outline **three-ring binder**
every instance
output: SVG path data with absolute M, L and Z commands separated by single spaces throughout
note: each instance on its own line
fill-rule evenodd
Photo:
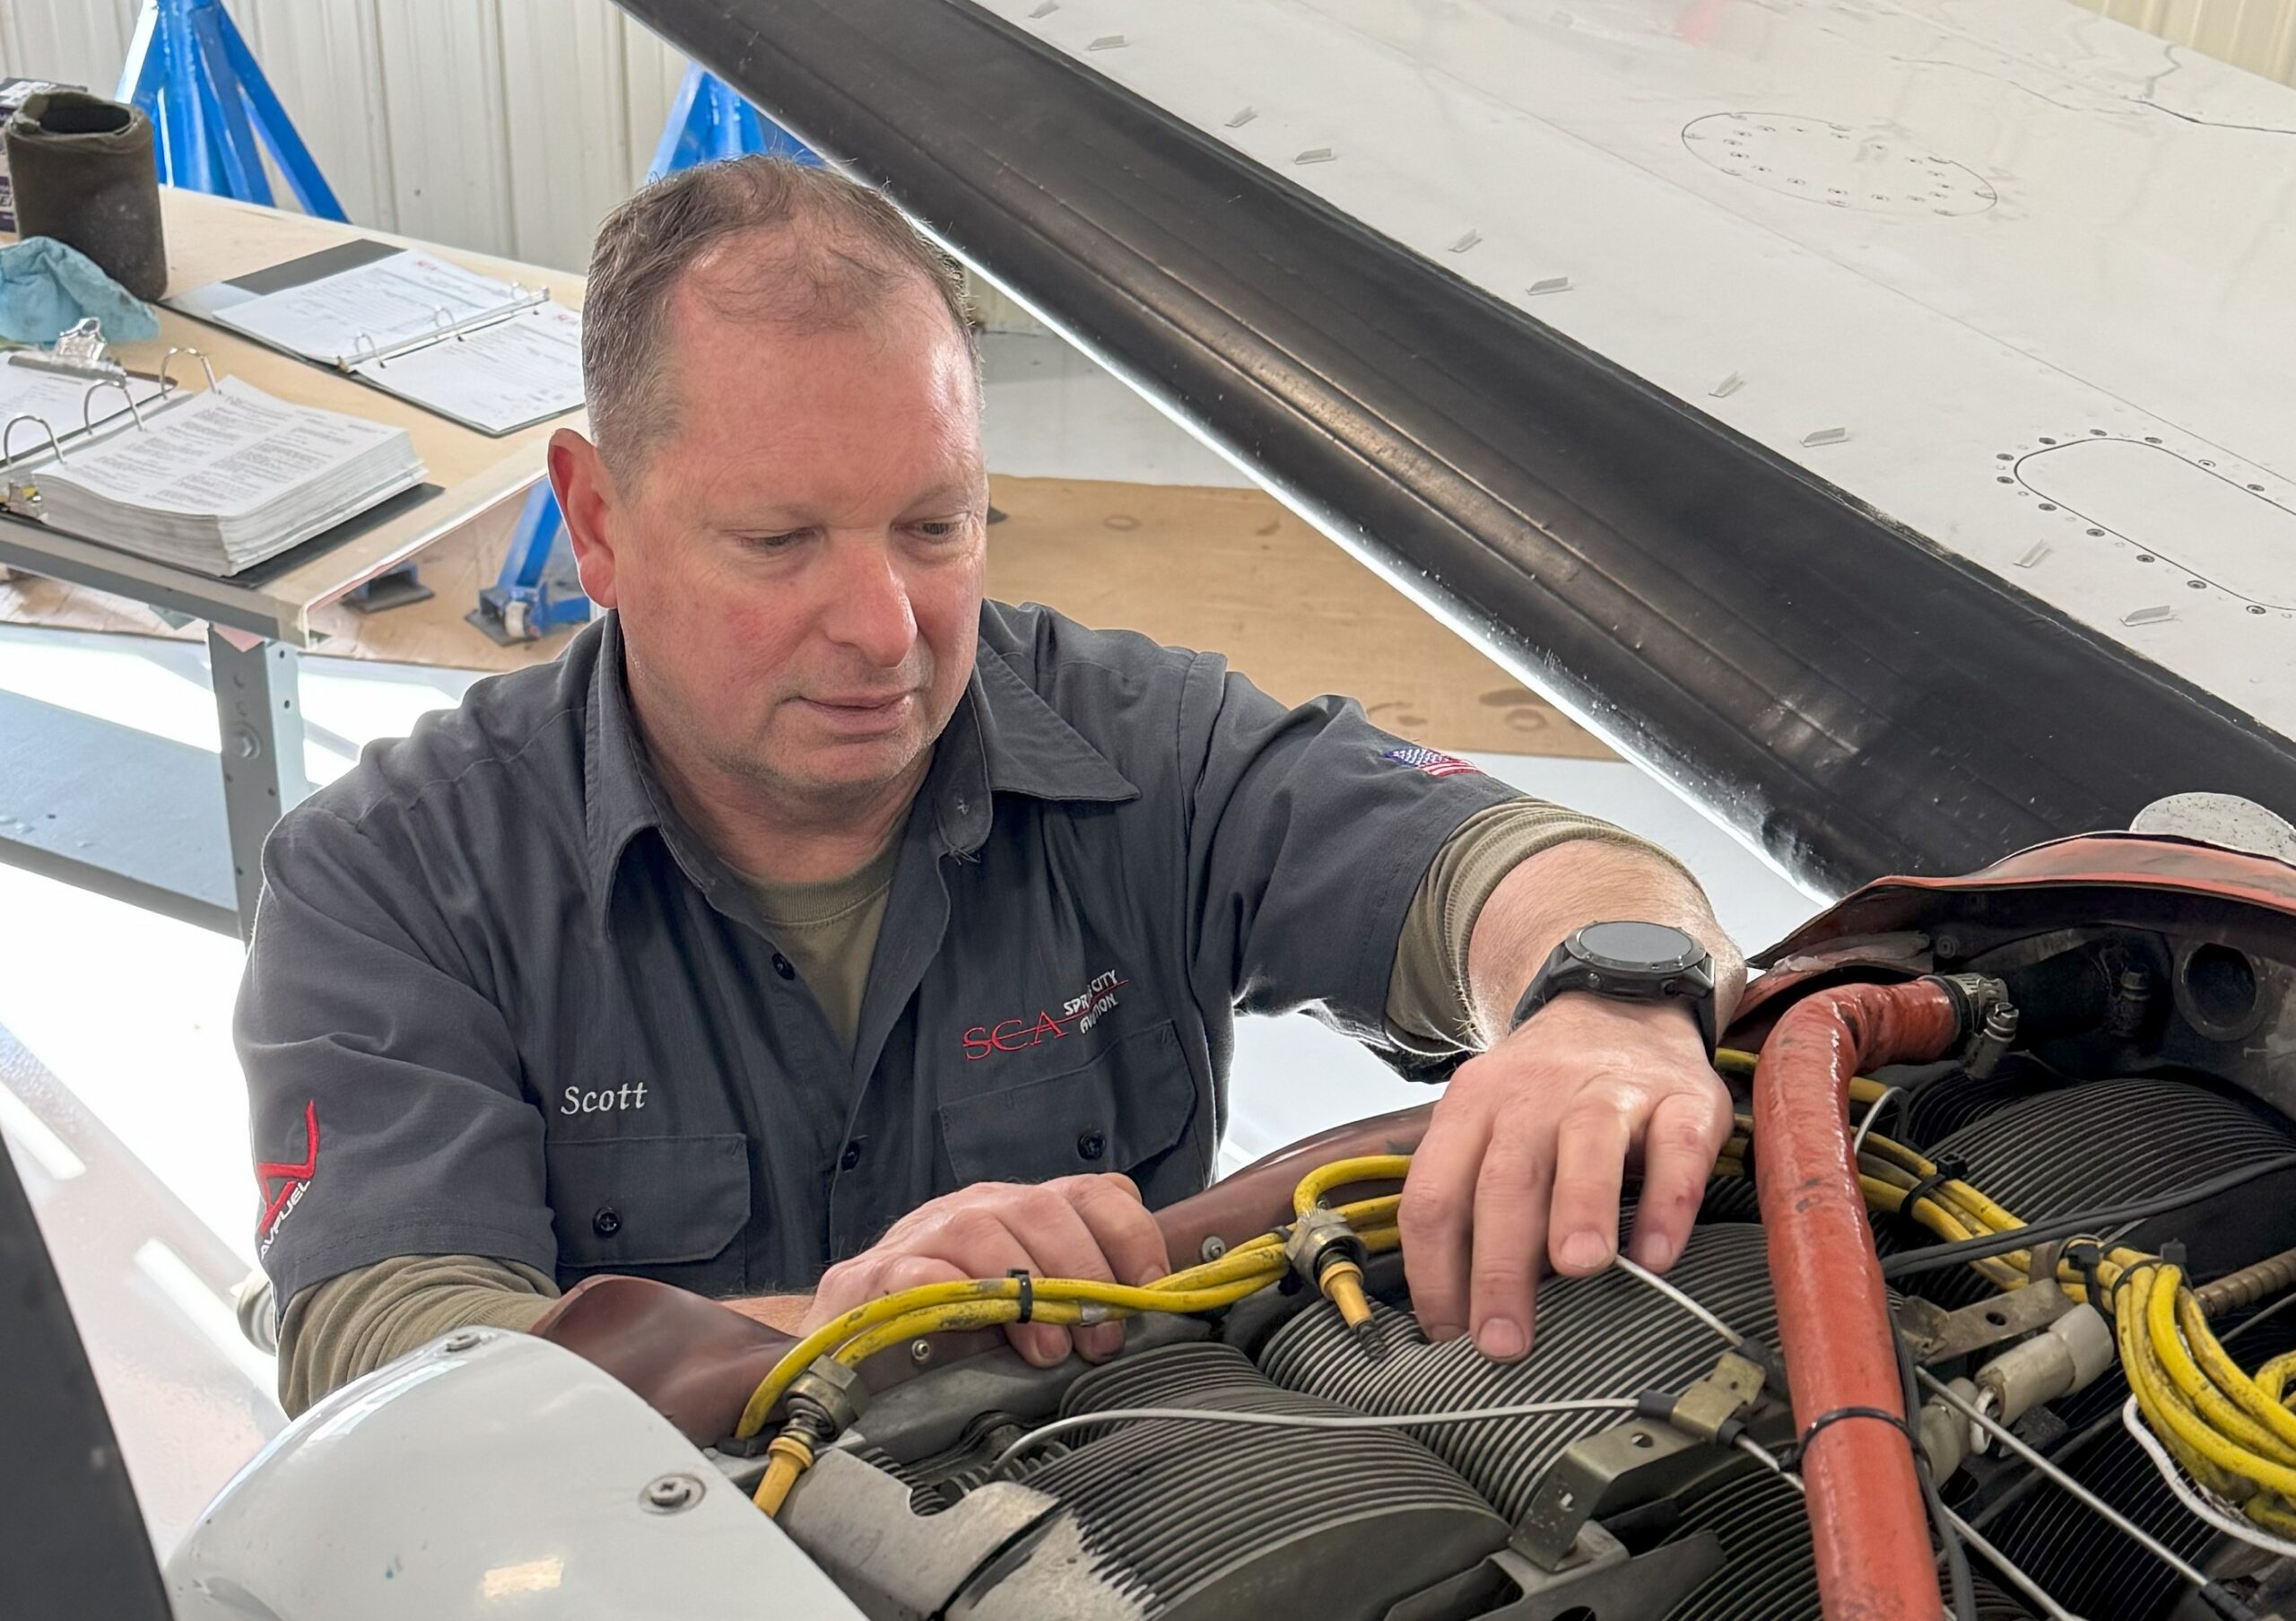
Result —
M 367 344 L 363 351 L 355 347 L 350 354 L 337 357 L 336 364 L 339 370 L 355 373 L 361 365 L 387 366 L 391 361 L 451 339 L 458 341 L 475 332 L 550 301 L 548 290 L 527 290 L 512 282 L 517 295 L 513 301 L 457 320 L 444 305 L 437 307 L 435 314 L 448 318 L 430 330 L 387 346 L 378 347 L 363 330 L 356 336 Z
M 110 362 L 87 362 L 21 351 L 0 358 L 0 362 L 91 379 L 82 395 L 82 419 L 76 430 L 68 424 L 60 433 L 47 416 L 32 412 L 16 412 L 0 425 L 0 511 L 38 519 L 41 503 L 32 466 L 69 465 L 68 448 L 95 439 L 103 429 L 147 431 L 147 409 L 152 416 L 193 396 L 171 372 L 178 356 L 197 361 L 211 391 L 222 388 L 208 357 L 195 346 L 171 346 L 164 353 L 157 373 L 133 372 Z M 37 441 L 22 454 L 29 459 L 21 468 L 16 449 L 17 429 L 30 423 L 45 435 L 45 445 Z M 106 389 L 117 389 L 126 403 L 125 408 L 96 417 L 96 399 Z M 137 381 L 158 384 L 157 394 L 139 399 L 132 385 Z

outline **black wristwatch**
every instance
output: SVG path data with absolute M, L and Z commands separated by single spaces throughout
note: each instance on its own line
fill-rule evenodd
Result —
M 1718 1041 L 1712 956 L 1683 929 L 1650 922 L 1621 920 L 1592 923 L 1572 933 L 1552 954 L 1518 1000 L 1509 1028 L 1516 1028 L 1561 992 L 1580 990 L 1614 1000 L 1635 1002 L 1679 1000 L 1690 1005 L 1709 1053 Z

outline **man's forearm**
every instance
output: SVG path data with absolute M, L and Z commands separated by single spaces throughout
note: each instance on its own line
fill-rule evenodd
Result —
M 1501 881 L 1476 919 L 1469 947 L 1467 1002 L 1484 1045 L 1504 1038 L 1518 999 L 1555 946 L 1574 930 L 1590 922 L 1628 919 L 1677 927 L 1702 944 L 1713 956 L 1718 1029 L 1726 1024 L 1745 983 L 1744 957 L 1716 921 L 1702 891 L 1678 866 L 1639 849 L 1601 841 L 1575 840 L 1541 851 L 1520 863 Z
M 517 1263 L 474 1256 L 401 1256 L 333 1277 L 298 1293 L 283 1315 L 278 1335 L 280 1400 L 291 1417 L 335 1389 L 457 1328 L 483 1325 L 526 1330 L 559 1293 L 551 1278 Z
M 813 1300 L 812 1294 L 778 1294 L 722 1300 L 720 1303 L 737 1313 L 770 1329 L 795 1336 L 803 1335 L 802 1322 Z

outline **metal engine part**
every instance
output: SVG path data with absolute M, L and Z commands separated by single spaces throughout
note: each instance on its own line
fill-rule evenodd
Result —
M 1489 1363 L 1465 1336 L 1431 1346 L 1411 1314 L 1382 1305 L 1377 1319 L 1386 1355 L 1370 1360 L 1331 1311 L 1304 1311 L 1270 1338 L 1260 1352 L 1260 1364 L 1276 1382 L 1331 1399 L 1359 1412 L 1396 1414 L 1599 1397 L 1631 1398 L 1650 1390 L 1679 1390 L 1711 1370 L 1725 1344 L 1709 1326 L 1625 1273 L 1613 1269 L 1590 1277 L 1552 1279 L 1541 1286 L 1534 1354 L 1514 1364 Z M 1575 1440 L 1618 1424 L 1617 1415 L 1584 1413 L 1446 1425 L 1416 1434 L 1512 1521 L 1523 1515 L 1542 1476 Z M 1755 1225 L 1716 1224 L 1698 1228 L 1668 1279 L 1742 1334 L 1768 1341 L 1776 1322 L 1761 1230 Z
M 1465 1338 L 1428 1344 L 1387 1261 L 1374 1268 L 1378 1355 L 1314 1296 L 1261 1296 L 1210 1328 L 1213 1339 L 1162 1345 L 1144 1325 L 1126 1356 L 1097 1371 L 1016 1374 L 999 1384 L 953 1364 L 901 1389 L 902 1405 L 961 1407 L 936 1423 L 866 1424 L 792 1501 L 782 1524 L 873 1617 L 997 1621 L 1055 1615 L 1101 1621 L 1215 1620 L 1309 1612 L 1330 1621 L 1459 1621 L 1569 1615 L 1580 1621 L 1819 1621 L 1807 1521 L 1800 1495 L 1742 1455 L 1719 1449 L 1585 1529 L 1606 1558 L 1541 1573 L 1525 1539 L 1525 1512 L 1575 1442 L 1627 1428 L 1625 1414 L 1602 1411 L 1340 1433 L 1130 1421 L 1048 1443 L 987 1484 L 987 1460 L 1051 1412 L 1052 1386 L 1067 1380 L 1062 1415 L 1175 1405 L 1387 1416 L 1683 1390 L 1715 1368 L 1724 1338 L 1683 1306 L 1622 1270 L 1544 1284 L 1534 1353 L 1513 1365 L 1487 1363 Z M 2170 1192 L 2296 1145 L 2296 1127 L 2248 1099 L 2161 1076 L 2075 1083 L 2022 1059 L 1989 1078 L 1926 1074 L 1892 1135 L 1968 1161 L 1970 1177 L 2013 1210 L 2044 1214 Z M 2177 1600 L 2173 1577 L 2048 1486 L 1988 1518 L 1992 1536 L 2084 1614 L 2165 1618 Z M 1764 1237 L 1756 1223 L 1702 1222 L 1667 1280 L 1740 1333 L 1766 1343 L 1776 1332 Z M 2137 1230 L 2139 1242 L 2185 1239 L 2201 1271 L 2235 1267 L 2296 1242 L 2296 1208 L 2282 1177 Z M 2124 1437 L 2100 1433 L 2066 1459 L 2069 1468 L 2197 1560 L 2219 1556 L 2222 1540 L 2179 1511 Z M 2120 1380 L 2109 1370 L 2075 1394 L 2039 1401 L 2020 1425 L 2041 1445 L 2118 1407 Z M 2063 1300 L 1932 1357 L 2039 1356 Z M 2018 1476 L 1998 1458 L 1971 1458 L 1950 1493 L 1978 1515 Z M 1722 1562 L 1710 1576 L 1649 1577 L 1692 1541 Z M 1980 1621 L 2020 1621 L 2029 1611 L 1979 1573 Z M 1950 1272 L 1908 1280 L 1939 1300 L 1976 1294 Z M 1885 1249 L 1902 1251 L 1920 1236 L 1880 1218 Z M 1925 1141 L 1920 1119 L 1952 1122 L 1942 1137 Z M 1913 1319 L 1952 1321 L 1910 1300 Z
M 782 1527 L 834 1572 L 873 1617 L 944 1612 L 952 1620 L 1196 1621 L 1258 1616 L 1279 1597 L 1286 1613 L 1369 1617 L 1479 1562 L 1506 1544 L 1509 1526 L 1456 1474 L 1418 1443 L 1394 1430 L 1274 1430 L 1152 1421 L 1120 1423 L 1013 1467 L 1010 1480 L 968 1493 L 943 1513 L 915 1512 L 912 1485 L 871 1464 L 896 1488 L 899 1509 L 859 1514 L 849 1486 L 823 1500 L 809 1483 L 791 1498 Z M 1063 1405 L 1064 1416 L 1145 1406 L 1344 1416 L 1344 1407 L 1279 1388 L 1231 1346 L 1175 1345 L 1129 1355 L 1075 1380 Z M 940 1560 L 960 1537 L 980 1560 L 938 1610 L 919 1612 L 913 1573 Z M 996 1495 L 1016 1521 L 1031 1503 L 1050 1507 L 1022 1524 L 1007 1522 L 1003 1538 L 982 1535 L 976 1503 Z
M 1686 1501 L 1679 1526 L 1666 1537 L 1669 1544 L 1707 1532 L 1718 1537 L 1726 1551 L 1726 1565 L 1665 1614 L 1668 1621 L 1822 1621 L 1807 1520 L 1799 1494 L 1783 1479 L 1757 1469 L 1734 1476 Z M 1977 1621 L 2031 1621 L 2028 1610 L 1981 1577 L 1976 1578 Z

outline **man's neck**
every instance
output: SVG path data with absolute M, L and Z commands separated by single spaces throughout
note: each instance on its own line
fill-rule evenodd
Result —
M 868 864 L 896 837 L 931 766 L 930 749 L 899 780 L 839 797 L 798 803 L 754 780 L 692 766 L 648 740 L 656 778 L 690 828 L 726 864 L 747 876 L 779 884 L 818 883 L 848 876 Z

